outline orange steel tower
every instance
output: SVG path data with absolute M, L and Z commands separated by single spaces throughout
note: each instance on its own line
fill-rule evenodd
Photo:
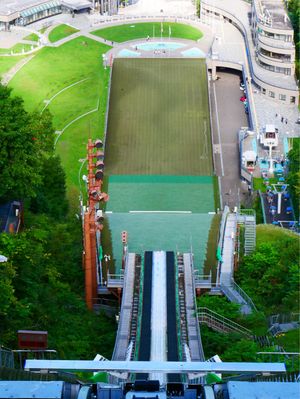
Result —
M 85 294 L 87 307 L 92 310 L 94 302 L 97 297 L 97 286 L 99 279 L 98 274 L 101 267 L 101 258 L 98 254 L 96 234 L 102 230 L 103 226 L 102 222 L 103 218 L 99 214 L 99 203 L 108 201 L 108 195 L 102 192 L 101 190 L 103 182 L 104 154 L 102 150 L 103 146 L 102 141 L 98 139 L 93 141 L 89 138 L 87 147 L 88 155 L 87 159 L 88 163 L 88 193 L 87 208 L 83 215 L 84 219 L 83 225 L 84 249 L 83 265 L 85 272 Z

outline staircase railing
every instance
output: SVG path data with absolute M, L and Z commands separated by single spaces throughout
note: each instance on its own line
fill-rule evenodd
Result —
M 0 345 L 0 369 L 1 367 L 10 368 L 14 368 L 14 355 L 13 351 L 9 349 L 4 347 L 5 346 Z
M 247 304 L 247 305 L 251 307 L 252 311 L 257 312 L 257 309 L 251 298 L 248 295 L 235 281 L 236 280 L 232 279 L 232 286 L 239 294 L 244 300 Z
M 237 323 L 236 323 L 229 319 L 209 309 L 204 307 L 200 307 L 197 311 L 198 317 L 198 321 L 206 324 L 213 329 L 220 331 L 220 329 L 225 333 L 230 332 L 237 333 L 252 339 L 253 335 L 251 331 Z

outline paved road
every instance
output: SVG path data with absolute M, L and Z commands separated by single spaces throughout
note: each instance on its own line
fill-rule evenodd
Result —
M 239 197 L 241 202 L 245 202 L 248 196 L 246 183 L 241 183 L 239 169 L 238 131 L 240 127 L 248 125 L 247 116 L 244 111 L 244 106 L 239 100 L 242 93 L 239 88 L 240 79 L 237 75 L 228 73 L 218 72 L 219 80 L 211 83 L 210 94 L 212 105 L 212 116 L 214 155 L 216 173 L 219 178 L 220 176 L 222 203 L 223 201 L 223 206 L 228 205 L 231 207 L 238 205 Z

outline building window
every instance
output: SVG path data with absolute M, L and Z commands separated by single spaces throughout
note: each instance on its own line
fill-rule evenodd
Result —
M 291 96 L 290 98 L 290 102 L 291 104 L 295 104 L 296 100 L 296 97 L 295 96 Z
M 279 94 L 279 99 L 283 101 L 286 101 L 286 95 L 282 94 Z
M 275 98 L 275 93 L 273 91 L 269 91 L 269 95 L 271 98 Z

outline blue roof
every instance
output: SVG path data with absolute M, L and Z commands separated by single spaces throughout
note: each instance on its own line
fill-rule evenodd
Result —
M 250 382 L 230 381 L 227 385 L 228 389 L 229 399 L 299 399 L 300 395 L 300 384 L 295 382 Z

